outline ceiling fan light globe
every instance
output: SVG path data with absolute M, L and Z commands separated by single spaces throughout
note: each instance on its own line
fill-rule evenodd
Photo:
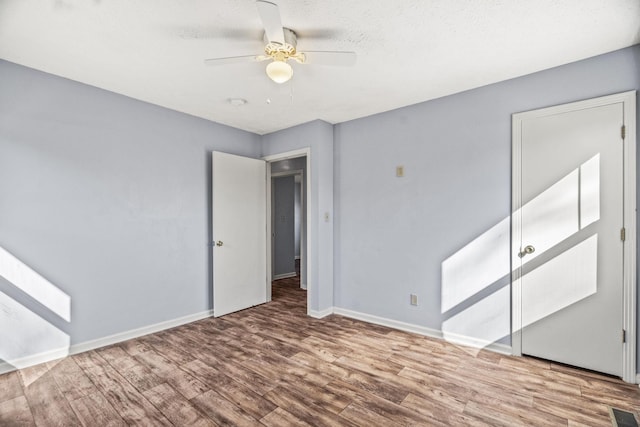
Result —
M 275 60 L 267 65 L 266 69 L 266 73 L 270 79 L 279 84 L 284 83 L 291 79 L 293 75 L 293 70 L 291 66 L 287 62 Z

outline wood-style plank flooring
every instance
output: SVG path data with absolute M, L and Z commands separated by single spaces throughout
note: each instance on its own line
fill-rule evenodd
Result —
M 112 426 L 135 425 L 160 426 L 293 426 L 384 426 L 417 425 L 442 426 L 482 425 L 589 426 L 610 426 L 609 405 L 636 413 L 640 407 L 640 389 L 616 379 L 534 359 L 512 357 L 458 346 L 441 341 L 333 315 L 321 320 L 306 317 L 306 295 L 294 278 L 273 283 L 273 302 L 218 319 L 210 318 L 137 339 L 0 376 L 0 426 L 26 425 L 51 426 Z

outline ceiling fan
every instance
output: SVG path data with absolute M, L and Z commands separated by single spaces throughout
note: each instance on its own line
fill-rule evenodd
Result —
M 349 51 L 312 51 L 298 52 L 297 47 L 297 35 L 292 29 L 282 27 L 280 13 L 277 4 L 263 0 L 257 0 L 256 5 L 265 30 L 264 39 L 265 43 L 264 54 L 227 57 L 206 59 L 204 64 L 211 65 L 221 65 L 233 63 L 271 61 L 266 67 L 266 73 L 275 83 L 285 83 L 293 77 L 293 70 L 288 61 L 293 60 L 301 64 L 313 64 L 339 66 L 347 66 L 354 65 L 356 60 L 356 53 Z

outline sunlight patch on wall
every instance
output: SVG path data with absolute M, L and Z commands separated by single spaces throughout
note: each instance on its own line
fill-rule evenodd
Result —
M 0 246 L 0 275 L 16 288 L 20 290 L 39 303 L 45 308 L 33 303 L 29 309 L 5 293 L 0 292 L 0 360 L 7 363 L 0 363 L 0 370 L 22 369 L 26 367 L 67 356 L 69 351 L 70 343 L 70 337 L 65 333 L 39 315 L 36 311 L 46 309 L 68 322 L 71 320 L 71 300 L 69 296 L 6 250 Z
M 0 275 L 12 284 L 46 307 L 60 317 L 68 322 L 71 320 L 71 301 L 70 297 L 21 261 L 0 246 Z
M 560 249 L 559 244 L 600 219 L 600 154 L 588 160 L 529 201 L 513 215 L 522 218 L 522 246 L 531 245 L 535 251 L 524 253 L 522 247 L 512 247 L 513 269 L 517 269 L 544 254 L 551 259 L 514 283 L 536 282 L 542 284 L 523 289 L 523 300 L 538 301 L 530 307 L 522 326 L 527 325 L 566 307 L 596 292 L 597 280 L 597 234 L 560 254 L 554 256 Z M 482 297 L 481 293 L 512 272 L 509 258 L 510 238 L 510 217 L 507 217 L 442 262 L 441 313 L 446 313 L 457 307 L 463 310 L 442 322 L 442 330 L 445 338 L 455 342 L 475 342 L 481 346 L 485 346 L 510 334 L 510 287 L 506 286 L 473 304 L 473 296 Z
M 442 302 L 441 311 L 444 313 L 497 281 L 509 273 L 510 269 L 509 255 L 510 239 L 510 219 L 508 217 L 481 235 L 461 249 L 442 263 L 442 293 L 441 298 Z
M 443 336 L 445 340 L 452 342 L 458 342 L 469 345 L 471 337 L 477 347 L 485 347 L 505 337 L 510 335 L 510 290 L 508 285 L 504 287 L 486 297 L 457 314 L 444 321 L 442 325 Z
M 70 337 L 50 323 L 0 291 L 0 358 L 15 367 L 20 369 L 41 361 L 40 357 L 48 355 L 48 360 L 66 356 L 70 345 Z M 38 358 L 38 362 L 34 362 L 34 358 Z

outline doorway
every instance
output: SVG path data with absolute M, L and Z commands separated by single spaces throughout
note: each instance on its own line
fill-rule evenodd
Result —
M 304 188 L 304 174 L 306 159 L 302 158 L 285 160 L 271 163 L 271 212 L 272 280 L 276 280 L 293 277 L 299 277 L 301 288 L 306 289 L 306 268 L 302 271 L 304 265 L 302 251 L 306 237 L 305 229 L 306 207 Z
M 635 329 L 636 323 L 635 262 L 635 91 L 513 115 L 513 144 L 512 283 L 513 328 L 512 341 L 514 354 L 534 356 L 622 377 L 626 381 L 635 383 Z
M 310 157 L 310 150 L 307 148 L 265 157 L 267 164 L 267 237 L 268 241 L 267 250 L 268 286 L 267 293 L 269 302 L 273 294 L 272 284 L 271 280 L 277 280 L 289 287 L 295 282 L 297 290 L 306 290 L 306 301 L 308 306 L 309 292 L 312 286 L 309 274 L 311 261 L 308 256 L 310 252 L 309 224 L 310 201 L 309 197 L 311 184 Z
M 270 301 L 272 293 L 271 280 L 272 276 L 271 219 L 271 170 L 270 163 L 282 160 L 302 158 L 301 196 L 302 204 L 300 215 L 300 238 L 301 278 L 306 290 L 305 304 L 308 311 L 310 294 L 314 285 L 310 275 L 312 260 L 308 255 L 314 242 L 309 232 L 310 223 L 311 199 L 307 197 L 311 191 L 311 153 L 309 148 L 297 150 L 268 156 L 262 159 L 255 159 L 218 152 L 212 152 L 212 230 L 214 231 L 210 245 L 213 249 L 212 254 L 213 276 L 212 287 L 214 316 L 220 316 Z

